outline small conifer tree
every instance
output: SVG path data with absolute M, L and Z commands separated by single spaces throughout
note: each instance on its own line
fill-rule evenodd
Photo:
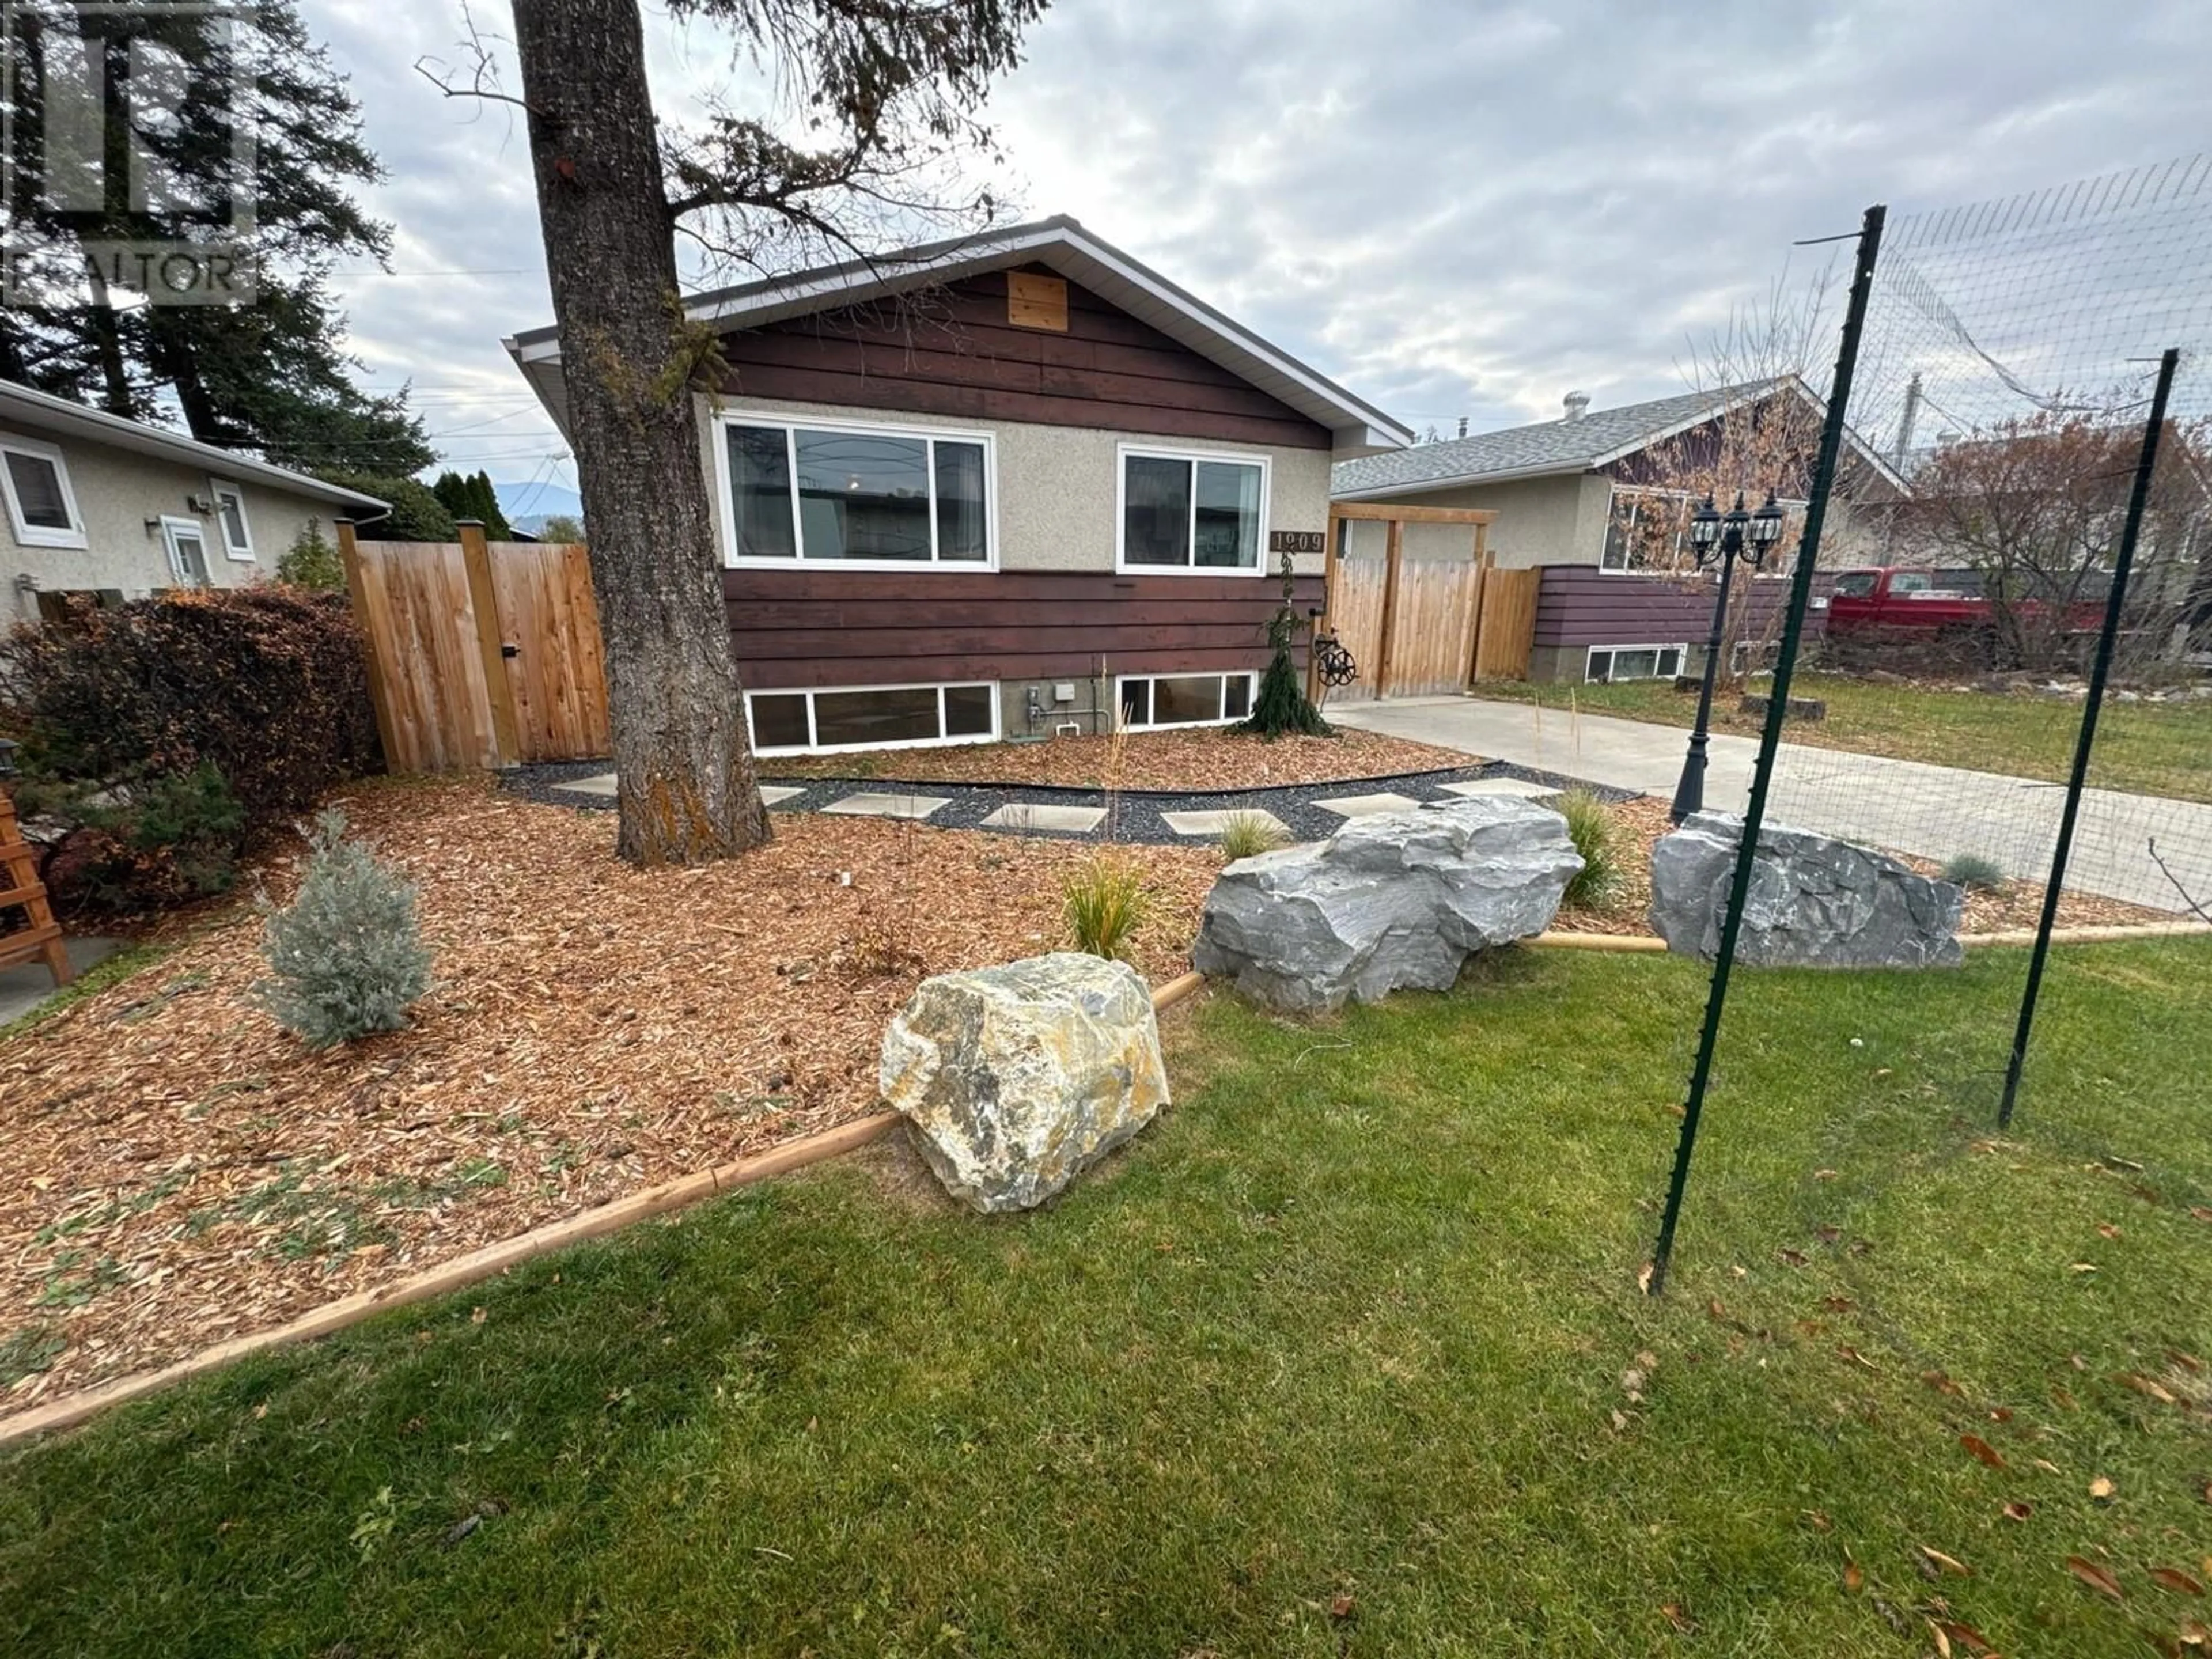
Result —
M 338 550 L 323 533 L 319 519 L 310 517 L 290 547 L 279 557 L 276 572 L 279 581 L 320 591 L 337 591 L 347 586 L 344 569 Z
M 1291 657 L 1291 647 L 1304 623 L 1294 605 L 1294 571 L 1291 556 L 1285 552 L 1281 559 L 1282 602 L 1267 624 L 1272 655 L 1245 728 L 1269 738 L 1288 734 L 1327 736 L 1334 733 L 1306 693 Z
M 292 905 L 269 914 L 261 949 L 273 972 L 253 988 L 257 1001 L 311 1048 L 325 1048 L 375 1032 L 404 1029 L 405 1009 L 428 989 L 431 956 L 419 937 L 414 884 L 374 856 L 364 842 L 347 837 L 344 815 L 331 809 L 318 817 L 306 877 Z

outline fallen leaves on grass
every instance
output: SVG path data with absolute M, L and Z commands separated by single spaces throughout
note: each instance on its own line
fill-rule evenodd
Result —
M 2108 1477 L 2100 1475 L 2094 1479 L 2087 1488 L 2088 1496 L 2094 1501 L 2101 1504 L 2110 1503 L 2116 1492 L 2115 1483 Z
M 2112 1573 L 2101 1566 L 2078 1555 L 2069 1555 L 2065 1559 L 2065 1570 L 2082 1583 L 2115 1601 L 2125 1600 L 2124 1591 Z
M 2206 1593 L 2202 1581 L 2179 1569 L 2164 1566 L 2154 1566 L 2148 1570 L 2148 1576 L 2154 1583 L 2173 1593 L 2201 1597 Z
M 2008 1467 L 2007 1461 L 1992 1445 L 1972 1433 L 1960 1436 L 1960 1444 L 1978 1462 L 1993 1469 L 2002 1469 Z
M 2002 1512 L 2006 1519 L 2017 1522 L 2024 1522 L 2031 1517 L 2033 1512 L 2033 1505 L 2024 1501 L 2013 1501 L 2003 1504 Z
M 1945 1553 L 1923 1544 L 1917 1547 L 1920 1556 L 1940 1573 L 1963 1577 L 1972 1577 L 1972 1569 L 1956 1559 Z

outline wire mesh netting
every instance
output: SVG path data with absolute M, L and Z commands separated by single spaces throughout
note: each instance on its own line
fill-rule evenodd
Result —
M 2050 952 L 2027 942 L 2088 927 L 2200 927 L 2212 914 L 2212 159 L 2200 157 L 1979 205 L 1869 218 L 1838 367 L 1844 405 L 1835 464 L 1806 514 L 1822 525 L 1800 648 L 1778 626 L 1757 647 L 1793 701 L 1771 758 L 1757 865 L 1739 865 L 1744 970 L 1731 975 L 1736 927 L 1723 927 L 1656 1258 L 1662 1284 L 1708 1081 L 1717 1100 L 1767 1062 L 1798 981 L 1766 975 L 1777 908 L 1796 890 L 1798 926 L 1835 944 L 1831 963 L 1853 961 L 1850 936 L 1877 905 L 1869 891 L 1778 877 L 1784 830 L 1804 830 L 1893 857 L 1938 883 L 1914 902 L 1938 915 L 1955 899 L 1972 932 L 2008 931 L 2017 944 L 1976 950 L 1963 971 L 1932 974 L 1917 1018 L 1871 1037 L 1855 1092 L 1837 1099 L 1838 1123 L 1897 1110 L 1996 1129 L 2017 1103 L 2038 1133 L 2118 1169 L 2141 1170 L 2160 1152 L 2133 1144 L 2128 1079 L 2131 1058 L 2164 1045 L 2181 1000 L 2147 996 L 2133 1024 L 2090 1030 L 2075 1017 L 2096 980 L 2205 972 L 2204 942 L 2162 942 L 2143 958 Z M 1922 915 L 1891 915 L 1894 963 L 1957 961 Z M 1752 758 L 1742 742 L 1717 753 L 1706 805 L 1742 811 Z M 1832 994 L 1839 1010 L 1863 1000 L 1849 978 Z

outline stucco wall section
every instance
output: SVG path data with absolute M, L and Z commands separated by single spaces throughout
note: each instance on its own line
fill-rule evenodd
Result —
M 1330 454 L 1324 450 L 1206 441 L 1186 444 L 1130 432 L 1008 422 L 976 421 L 818 403 L 726 397 L 698 400 L 702 465 L 706 468 L 719 551 L 724 544 L 727 506 L 716 483 L 714 446 L 721 441 L 713 415 L 817 416 L 894 426 L 990 432 L 994 441 L 999 568 L 1007 571 L 1111 571 L 1116 553 L 1119 446 L 1127 442 L 1158 451 L 1264 458 L 1270 463 L 1267 530 L 1322 532 L 1327 521 Z M 1301 574 L 1320 574 L 1320 556 L 1301 556 L 1296 562 Z M 1262 544 L 1262 566 L 1273 568 Z
M 175 585 L 161 534 L 146 522 L 163 515 L 193 519 L 203 529 L 210 578 L 214 586 L 231 587 L 273 578 L 277 561 L 312 518 L 319 519 L 325 536 L 335 542 L 333 525 L 344 509 L 247 481 L 228 480 L 241 488 L 255 557 L 250 561 L 228 558 L 215 516 L 194 514 L 186 497 L 210 495 L 210 474 L 195 468 L 26 429 L 9 429 L 9 434 L 60 447 L 88 544 L 83 549 L 27 546 L 16 542 L 12 521 L 0 511 L 0 581 L 7 593 L 0 615 L 9 619 L 36 619 L 37 601 L 18 579 L 28 574 L 40 591 L 119 589 L 131 599 Z
M 1610 483 L 1601 475 L 1582 473 L 1408 494 L 1398 499 L 1407 506 L 1488 509 L 1498 515 L 1489 529 L 1487 542 L 1498 568 L 1524 568 L 1549 564 L 1596 563 L 1601 556 L 1604 526 L 1610 501 Z M 1408 555 L 1431 556 L 1467 550 L 1470 532 L 1461 526 L 1407 524 L 1401 542 Z M 1362 554 L 1380 551 L 1386 532 L 1380 523 L 1356 524 L 1350 547 Z

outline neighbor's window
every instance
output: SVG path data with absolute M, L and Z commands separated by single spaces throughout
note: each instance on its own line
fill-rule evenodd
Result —
M 1260 569 L 1267 471 L 1265 462 L 1176 455 L 1126 449 L 1122 452 L 1121 568 L 1211 572 L 1256 572 Z
M 822 426 L 729 422 L 724 424 L 733 542 L 738 560 L 790 560 L 889 568 L 933 563 L 987 565 L 991 558 L 988 505 L 989 441 L 988 436 Z
M 0 478 L 4 478 L 8 511 L 17 543 L 28 546 L 85 548 L 88 544 L 61 451 L 52 445 L 28 439 L 0 436 Z
M 1226 723 L 1245 720 L 1250 715 L 1257 675 L 1249 672 L 1177 676 L 1127 677 L 1119 680 L 1121 725 L 1134 729 Z
M 1615 488 L 1612 498 L 1600 568 L 1609 572 L 1677 571 L 1695 568 L 1687 537 L 1688 519 L 1695 507 L 1689 497 L 1678 492 Z
M 255 558 L 240 486 L 219 479 L 209 480 L 226 555 L 233 560 L 250 561 Z
M 1879 579 L 1879 571 L 1865 570 L 1843 573 L 1836 579 L 1832 591 L 1835 597 L 1851 599 L 1864 599 L 1871 596 Z
M 990 740 L 996 737 L 997 687 L 991 683 L 749 693 L 747 700 L 756 752 L 769 753 L 899 747 Z
M 1591 648 L 1587 658 L 1586 681 L 1595 684 L 1635 679 L 1672 678 L 1682 672 L 1686 655 L 1686 645 L 1667 646 L 1621 646 Z

